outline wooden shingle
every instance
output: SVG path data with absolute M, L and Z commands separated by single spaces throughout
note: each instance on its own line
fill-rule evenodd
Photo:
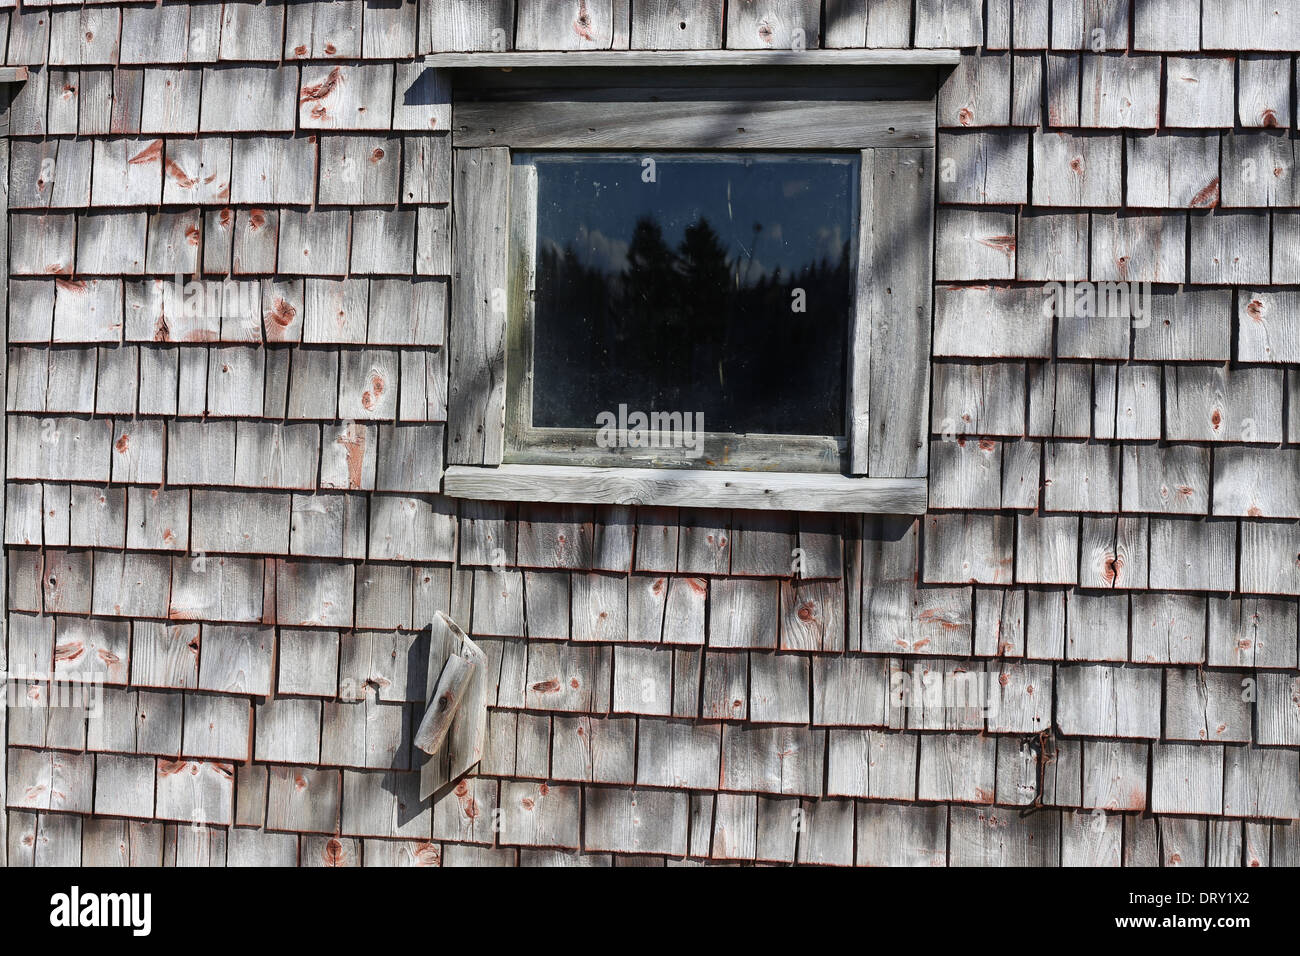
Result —
M 1123 449 L 1123 483 L 1122 506 L 1123 511 L 1208 514 L 1210 479 L 1210 449 L 1188 445 L 1125 445 Z
M 1067 735 L 1128 738 L 1139 737 L 1157 738 L 1161 730 L 1160 698 L 1161 672 L 1159 668 L 1098 664 L 1058 665 L 1056 679 L 1056 720 L 1058 728 Z
M 321 204 L 333 205 L 370 204 L 391 204 L 397 199 L 402 168 L 402 145 L 399 139 L 379 136 L 338 135 L 320 137 L 320 177 L 319 200 Z M 412 146 L 418 154 L 419 146 Z
M 1053 49 L 1081 49 L 1122 50 L 1126 48 L 1129 29 L 1129 6 L 1120 0 L 1051 0 L 1051 44 Z
M 936 288 L 933 354 L 937 356 L 964 356 L 994 358 L 1049 356 L 1051 351 L 1052 320 L 1043 307 L 1045 298 L 1041 290 L 1022 287 L 982 287 L 940 286 Z
M 1217 814 L 1222 812 L 1224 747 L 1206 744 L 1166 743 L 1156 742 L 1152 749 L 1153 782 L 1150 808 L 1156 813 Z
M 1295 600 L 1213 596 L 1209 600 L 1208 665 L 1219 667 L 1294 667 L 1296 662 L 1297 608 Z
M 1235 63 L 1232 57 L 1168 57 L 1166 71 L 1165 125 L 1172 127 L 1232 127 L 1234 120 L 1234 99 Z
M 235 66 L 208 67 L 203 70 L 203 88 L 200 124 L 203 132 L 290 132 L 294 130 L 295 108 L 298 94 L 299 70 L 297 66 L 268 66 L 240 65 Z
M 337 65 L 313 64 L 302 67 L 301 87 L 298 93 L 298 123 L 302 129 L 389 129 L 392 120 L 394 75 L 393 64 Z
M 309 58 L 317 59 L 338 57 L 347 58 L 360 56 L 362 46 L 362 3 L 350 2 L 321 4 L 317 3 L 293 5 L 289 7 L 284 27 L 284 59 Z
M 1034 132 L 1033 137 L 1033 169 L 1032 202 L 1039 206 L 1120 206 L 1122 199 L 1121 159 L 1123 142 L 1122 137 L 1112 134 L 1070 134 L 1062 132 Z
M 1200 49 L 1201 29 L 1201 0 L 1151 0 L 1136 7 L 1134 19 L 1134 48 L 1139 50 L 1172 51 L 1194 51 Z
M 1126 201 L 1129 206 L 1147 208 L 1209 208 L 1218 204 L 1220 199 L 1219 140 L 1218 135 L 1163 133 L 1152 135 L 1131 135 L 1126 140 Z
M 1172 441 L 1249 442 L 1273 443 L 1281 441 L 1282 429 L 1279 395 L 1282 385 L 1280 370 L 1257 367 L 1173 366 L 1165 370 L 1165 438 Z
M 1186 216 L 1177 214 L 1124 213 L 1092 215 L 1092 278 L 1114 282 L 1183 282 L 1187 272 L 1186 253 Z
M 229 202 L 259 204 L 264 203 L 310 205 L 315 197 L 315 171 L 317 152 L 314 137 L 283 137 L 256 136 L 235 138 L 230 163 Z
M 1028 136 L 1020 132 L 982 132 L 940 133 L 937 140 L 938 202 L 946 203 L 1010 204 L 1027 202 L 1029 198 L 1028 169 Z M 1035 192 L 1035 202 L 1041 202 Z
M 968 362 L 937 362 L 932 365 L 933 388 L 931 412 L 931 431 L 945 436 L 966 434 L 1019 436 L 1024 433 L 1024 409 L 1025 372 L 1023 363 L 1009 362 L 972 363 Z
M 1246 55 L 1237 58 L 1237 119 L 1240 126 L 1270 128 L 1286 124 L 1291 115 L 1290 59 L 1284 56 Z
M 1270 274 L 1269 261 L 1270 236 L 1268 218 L 1252 213 L 1220 210 L 1208 215 L 1191 216 L 1191 248 L 1187 274 L 1190 281 L 1197 283 L 1239 284 L 1267 282 Z
M 1086 127 L 1109 128 L 1136 128 L 1153 129 L 1159 125 L 1161 58 L 1154 56 L 1101 54 L 1083 55 L 1082 62 L 1081 125 Z M 1122 49 L 1125 44 L 1121 42 L 1117 48 Z

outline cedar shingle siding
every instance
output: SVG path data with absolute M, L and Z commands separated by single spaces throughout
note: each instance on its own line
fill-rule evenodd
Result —
M 1300 291 L 1300 180 L 1293 137 L 1300 6 L 1235 0 L 734 0 L 380 1 L 28 5 L 0 4 L 0 52 L 30 75 L 9 87 L 5 544 L 8 672 L 102 679 L 102 718 L 46 705 L 47 683 L 20 679 L 5 729 L 3 852 L 9 864 L 515 865 L 740 862 L 972 865 L 1300 864 Z M 748 49 L 821 47 L 963 48 L 939 91 L 928 514 L 920 518 L 457 501 L 438 495 L 447 443 L 452 157 L 448 79 L 423 72 L 423 53 L 504 49 Z M 442 609 L 488 654 L 488 743 L 479 769 L 438 799 L 420 800 L 421 752 L 411 745 L 428 697 L 429 621 Z M 1152 282 L 1146 317 L 1046 315 L 1047 282 Z

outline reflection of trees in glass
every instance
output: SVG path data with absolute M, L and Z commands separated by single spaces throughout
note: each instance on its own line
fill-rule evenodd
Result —
M 552 241 L 540 250 L 537 275 L 534 423 L 543 426 L 591 426 L 597 413 L 625 402 L 637 410 L 703 411 L 707 430 L 807 434 L 843 433 L 844 344 L 851 301 L 849 244 L 845 242 L 836 263 L 823 258 L 805 262 L 794 275 L 764 272 L 747 254 L 731 258 L 718 233 L 705 217 L 687 227 L 676 250 L 667 244 L 660 223 L 643 215 L 632 227 L 625 266 L 619 271 L 598 264 L 585 265 L 570 240 L 561 252 Z M 808 311 L 792 312 L 792 291 L 803 288 Z

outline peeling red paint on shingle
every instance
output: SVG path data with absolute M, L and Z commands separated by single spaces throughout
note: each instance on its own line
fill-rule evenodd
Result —
M 161 160 L 164 143 L 162 139 L 156 139 L 145 148 L 132 157 L 127 160 L 128 164 L 133 165 L 149 164 Z

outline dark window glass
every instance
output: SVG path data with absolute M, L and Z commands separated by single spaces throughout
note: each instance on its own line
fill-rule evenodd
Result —
M 845 432 L 845 364 L 854 271 L 858 159 L 842 154 L 536 154 L 517 154 L 516 161 L 536 165 L 538 185 L 537 268 L 534 319 L 533 426 L 594 428 L 598 414 L 626 405 L 632 410 L 701 413 L 708 432 L 843 436 Z

